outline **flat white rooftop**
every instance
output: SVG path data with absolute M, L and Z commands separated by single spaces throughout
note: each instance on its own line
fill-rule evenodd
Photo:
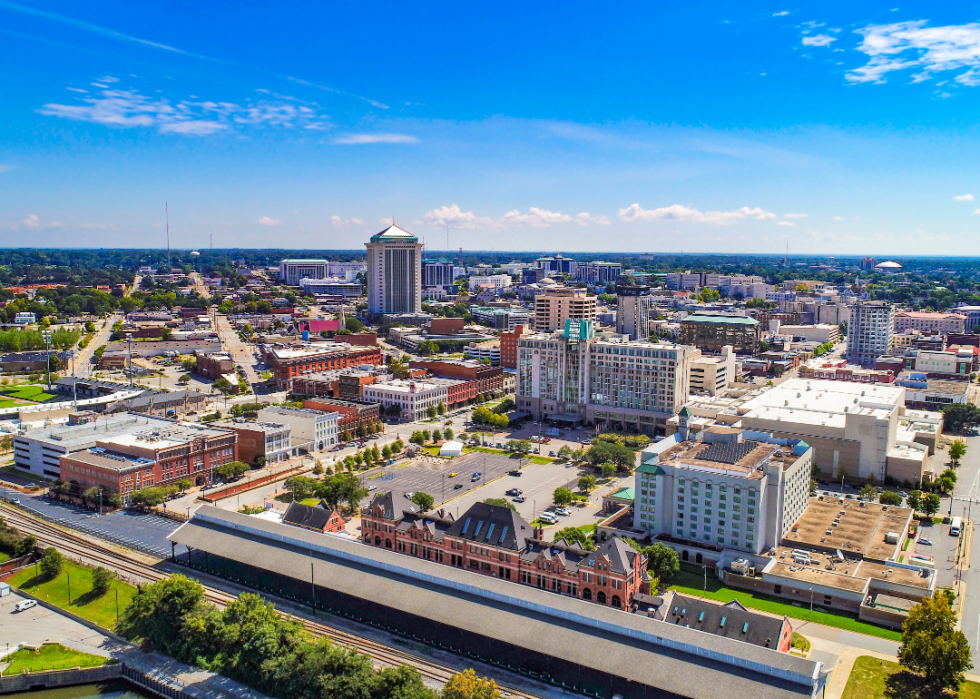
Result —
M 747 401 L 740 406 L 739 413 L 745 415 L 766 408 L 772 409 L 777 408 L 795 411 L 816 411 L 843 416 L 847 412 L 858 412 L 869 415 L 868 410 L 874 410 L 870 406 L 887 406 L 881 415 L 887 415 L 893 407 L 904 406 L 905 389 L 897 386 L 817 379 L 791 379 Z

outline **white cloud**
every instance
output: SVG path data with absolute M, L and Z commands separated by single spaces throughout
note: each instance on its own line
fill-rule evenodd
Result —
M 347 219 L 343 219 L 339 216 L 335 215 L 330 217 L 330 223 L 335 228 L 343 228 L 352 225 L 361 225 L 365 222 L 356 218 Z
M 975 200 L 975 196 L 970 193 L 962 195 L 957 195 L 953 197 L 954 201 L 966 202 L 970 202 Z
M 443 226 L 447 225 L 459 229 L 518 227 L 528 226 L 538 228 L 545 228 L 556 224 L 573 223 L 584 226 L 595 225 L 610 225 L 609 219 L 602 215 L 594 215 L 584 212 L 574 215 L 550 211 L 536 207 L 529 207 L 527 214 L 515 209 L 498 218 L 479 216 L 470 211 L 462 211 L 456 204 L 435 209 L 426 213 L 423 222 L 426 224 Z
M 779 226 L 785 226 L 787 227 L 796 225 L 796 223 L 791 221 L 784 221 L 786 220 L 777 222 L 778 227 Z
M 88 94 L 89 92 L 90 91 L 84 89 L 71 87 L 67 87 L 66 89 L 77 93 Z
M 294 98 L 278 96 L 243 106 L 226 102 L 155 99 L 144 96 L 137 91 L 117 88 L 105 88 L 96 96 L 79 97 L 74 104 L 48 103 L 37 111 L 45 115 L 124 128 L 156 128 L 160 133 L 199 136 L 242 127 L 264 127 L 329 129 L 329 117 L 319 113 L 318 105 L 302 103 Z
M 784 10 L 774 13 L 773 13 L 772 17 L 777 17 L 786 16 L 790 14 L 788 10 Z
M 920 82 L 931 79 L 934 73 L 945 71 L 960 71 L 954 80 L 963 85 L 971 86 L 980 85 L 980 24 L 973 23 L 935 27 L 927 27 L 927 20 L 918 20 L 880 25 L 870 25 L 855 32 L 865 37 L 857 49 L 871 58 L 866 65 L 850 71 L 845 75 L 848 81 L 856 83 L 868 82 L 884 83 L 888 73 L 913 68 L 921 69 L 911 77 L 913 82 Z
M 27 219 L 22 221 L 22 226 L 29 228 L 37 228 L 40 226 L 39 217 L 34 214 L 30 214 Z
M 974 211 L 972 215 L 980 215 L 980 209 L 978 209 Z
M 106 76 L 95 79 L 101 83 L 110 83 L 108 84 L 119 82 L 118 78 L 111 76 Z
M 832 220 L 836 221 L 840 221 L 844 220 L 844 217 L 840 216 L 834 216 Z
M 376 144 L 383 143 L 389 144 L 412 143 L 417 143 L 418 139 L 411 135 L 391 133 L 376 133 L 374 134 L 349 134 L 335 138 L 333 143 L 348 145 Z
M 265 226 L 277 226 L 281 224 L 281 221 L 273 219 L 266 216 L 264 216 L 255 221 L 259 224 Z
M 0 164 L 0 173 L 7 172 L 15 168 L 17 166 L 6 164 Z
M 783 218 L 788 219 L 801 219 L 807 217 L 807 213 L 787 213 L 783 215 Z
M 619 219 L 626 222 L 643 221 L 655 221 L 660 220 L 669 221 L 703 223 L 709 223 L 717 225 L 729 225 L 746 218 L 753 218 L 759 220 L 773 220 L 777 218 L 776 214 L 759 208 L 742 207 L 737 210 L 728 212 L 714 211 L 703 212 L 680 204 L 649 210 L 641 208 L 638 202 L 618 212 Z
M 819 34 L 812 36 L 805 36 L 801 39 L 804 46 L 824 47 L 829 46 L 832 42 L 836 41 L 836 38 L 826 34 Z

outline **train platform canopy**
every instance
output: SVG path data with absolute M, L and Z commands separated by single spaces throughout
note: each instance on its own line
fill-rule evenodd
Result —
M 828 677 L 821 663 L 665 622 L 382 549 L 368 548 L 359 542 L 293 528 L 210 506 L 202 506 L 189 521 L 168 537 L 174 543 L 246 566 L 260 566 L 265 570 L 397 612 L 424 621 L 516 647 L 682 697 L 715 699 L 721 690 L 732 696 L 751 696 L 755 699 L 793 699 L 814 696 Z

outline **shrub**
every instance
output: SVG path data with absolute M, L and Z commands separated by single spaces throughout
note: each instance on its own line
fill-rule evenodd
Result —
M 39 568 L 42 575 L 49 580 L 56 578 L 63 571 L 65 562 L 62 554 L 55 547 L 50 547 L 45 550 L 39 564 Z
M 92 574 L 93 586 L 93 591 L 96 595 L 101 596 L 108 592 L 112 581 L 116 576 L 115 572 L 109 570 L 101 566 L 94 569 Z

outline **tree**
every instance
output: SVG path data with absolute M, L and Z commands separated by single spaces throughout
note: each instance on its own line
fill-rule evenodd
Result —
M 617 470 L 616 465 L 610 462 L 605 462 L 600 468 L 602 477 L 607 479 L 611 478 L 616 474 Z
M 173 485 L 179 490 L 177 491 L 183 492 L 191 488 L 193 484 L 190 480 L 186 478 L 178 479 Z
M 435 429 L 432 433 L 432 440 L 433 442 L 437 442 L 442 441 L 442 434 L 439 429 Z
M 885 491 L 879 495 L 879 501 L 882 505 L 895 506 L 900 506 L 902 503 L 903 497 L 896 492 L 892 491 Z
M 937 591 L 932 597 L 924 599 L 922 603 L 911 609 L 903 624 L 902 642 L 897 655 L 902 666 L 923 676 L 938 694 L 947 689 L 957 691 L 964 678 L 964 673 L 973 667 L 969 643 L 962 631 L 956 630 L 956 615 L 952 610 L 948 596 Z
M 90 504 L 98 504 L 101 500 L 101 492 L 100 488 L 94 486 L 87 489 L 83 492 L 83 499 Z
M 955 481 L 947 476 L 939 478 L 938 485 L 942 493 L 946 494 L 952 492 L 955 486 Z
M 65 561 L 63 556 L 55 547 L 50 547 L 44 550 L 39 566 L 41 574 L 46 578 L 51 580 L 59 576 L 64 569 Z
M 213 388 L 218 391 L 222 393 L 226 394 L 230 393 L 233 389 L 232 384 L 228 380 L 223 377 L 220 377 L 212 383 Z
M 932 517 L 939 511 L 941 503 L 939 495 L 935 493 L 928 493 L 922 498 L 922 502 L 919 509 L 927 516 Z
M 421 447 L 425 444 L 425 439 L 423 435 L 420 431 L 414 431 L 408 441 Z
M 590 536 L 582 530 L 576 527 L 565 527 L 557 532 L 554 537 L 555 542 L 563 540 L 570 545 L 578 545 L 583 548 L 590 551 L 594 550 L 595 546 Z
M 809 482 L 809 495 L 812 497 L 817 495 L 818 489 L 818 483 L 816 479 L 811 478 Z
M 583 492 L 588 492 L 596 487 L 597 480 L 594 475 L 587 475 L 579 478 L 578 485 L 579 490 Z
M 92 591 L 98 596 L 104 595 L 110 588 L 111 582 L 116 576 L 115 572 L 109 570 L 101 566 L 94 569 L 92 575 L 93 586 Z
M 511 440 L 507 442 L 507 446 L 511 451 L 520 455 L 529 454 L 531 447 L 530 440 Z
M 859 494 L 862 499 L 869 502 L 876 502 L 878 498 L 878 492 L 875 486 L 868 484 L 861 489 Z
M 447 409 L 445 404 L 440 398 L 437 408 L 437 412 L 439 416 L 445 415 Z
M 430 431 L 427 429 L 422 429 L 421 433 L 424 439 L 425 444 L 426 443 L 430 441 L 431 435 Z
M 503 498 L 489 498 L 482 501 L 486 504 L 493 506 L 501 507 L 505 507 L 511 510 L 516 512 L 517 510 L 513 503 Z
M 966 445 L 962 439 L 958 439 L 949 445 L 949 457 L 953 462 L 953 466 L 957 465 L 966 453 Z
M 314 493 L 319 482 L 309 476 L 292 476 L 284 481 L 284 487 L 292 493 L 294 501 L 299 501 L 311 497 Z
M 980 407 L 971 403 L 961 404 L 954 403 L 943 407 L 942 411 L 944 418 L 944 427 L 947 432 L 958 433 L 964 432 L 980 424 Z
M 472 668 L 451 676 L 442 691 L 442 699 L 499 699 L 501 695 L 498 687 L 492 679 L 479 677 Z
M 384 460 L 390 460 L 392 457 L 392 450 L 389 445 L 385 445 L 383 448 L 381 453 Z
M 641 550 L 648 558 L 647 568 L 658 580 L 661 585 L 668 585 L 673 576 L 679 572 L 680 568 L 677 552 L 665 544 L 658 542 Z
M 427 416 L 431 419 L 435 418 L 437 415 L 437 408 L 431 404 L 426 411 Z
M 585 455 L 585 459 L 594 466 L 598 466 L 606 462 L 614 463 L 621 470 L 632 470 L 635 465 L 636 457 L 635 452 L 624 445 L 612 442 L 598 441 L 591 446 Z
M 218 466 L 214 470 L 215 475 L 222 480 L 229 480 L 240 477 L 250 470 L 250 466 L 244 462 L 238 461 L 233 461 Z
M 572 492 L 566 488 L 562 487 L 554 489 L 553 496 L 553 500 L 555 504 L 564 507 L 571 503 L 572 499 Z
M 397 358 L 393 358 L 390 363 L 389 366 L 395 378 L 402 379 L 407 379 L 409 374 L 409 364 L 407 358 L 401 357 Z
M 434 505 L 434 497 L 431 495 L 421 491 L 415 492 L 412 498 L 412 502 L 417 505 L 422 513 L 424 513 L 432 509 Z
M 574 452 L 572 448 L 568 445 L 564 445 L 557 451 L 558 458 L 564 460 L 569 460 Z
M 191 380 L 191 376 L 188 374 L 182 374 L 178 379 L 178 383 L 186 386 Z
M 920 510 L 922 506 L 922 491 L 914 490 L 909 493 L 907 500 L 907 506 L 913 510 L 913 512 Z
M 940 474 L 939 479 L 949 479 L 955 484 L 957 480 L 957 475 L 955 471 L 951 468 L 947 468 Z
M 451 428 L 447 427 L 444 431 L 444 436 L 446 440 L 452 440 L 454 436 L 454 432 Z

